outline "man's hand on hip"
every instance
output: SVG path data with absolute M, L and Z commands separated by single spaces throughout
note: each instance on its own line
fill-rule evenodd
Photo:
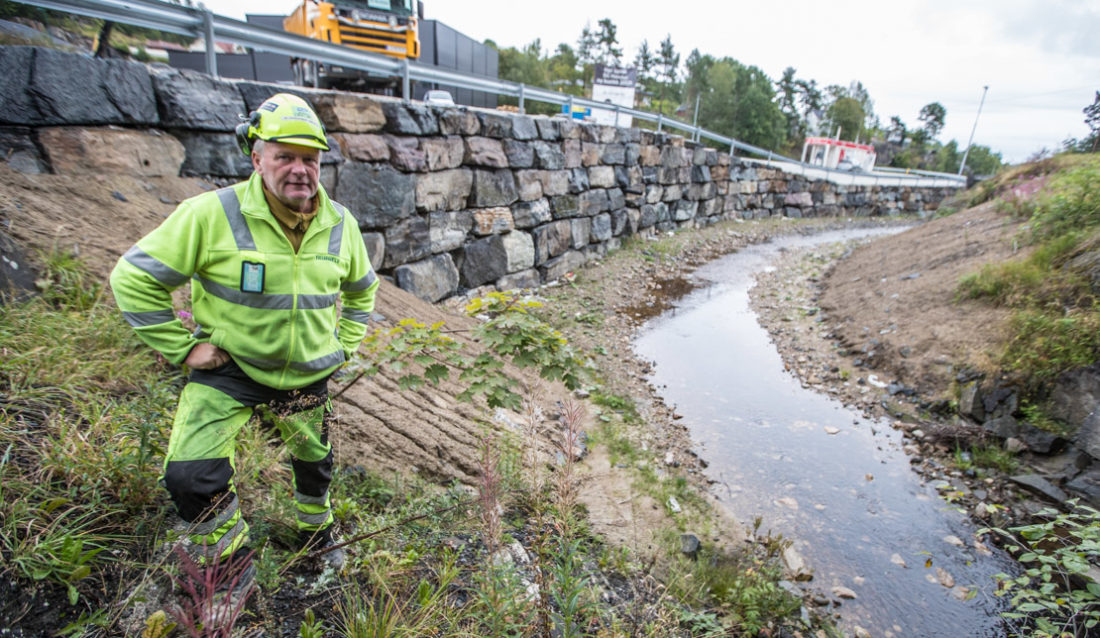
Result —
M 203 342 L 197 344 L 190 352 L 183 363 L 192 369 L 207 370 L 216 368 L 229 362 L 231 357 L 226 351 L 210 343 Z

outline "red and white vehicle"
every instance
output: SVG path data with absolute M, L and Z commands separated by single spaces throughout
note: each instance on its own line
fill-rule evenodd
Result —
M 808 137 L 805 141 L 802 154 L 802 162 L 831 169 L 871 172 L 874 167 L 876 156 L 873 146 L 843 140 L 821 137 Z

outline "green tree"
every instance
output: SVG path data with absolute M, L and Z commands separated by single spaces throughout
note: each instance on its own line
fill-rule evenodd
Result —
M 967 156 L 967 168 L 969 172 L 978 175 L 991 175 L 997 172 L 1003 165 L 1003 161 L 1001 153 L 994 153 L 988 146 L 972 145 Z
M 886 142 L 900 146 L 904 145 L 908 135 L 908 131 L 906 126 L 899 116 L 891 116 L 890 125 L 886 130 Z
M 634 65 L 637 70 L 637 75 L 640 81 L 645 82 L 651 78 L 651 74 L 656 65 L 657 61 L 650 49 L 647 40 L 643 39 L 640 45 L 634 61 Z
M 839 97 L 829 106 L 826 115 L 833 131 L 839 127 L 841 139 L 854 140 L 861 134 L 865 117 L 865 113 L 859 101 L 851 97 Z
M 931 168 L 936 171 L 950 173 L 957 173 L 960 167 L 961 161 L 961 157 L 956 140 L 953 139 L 947 143 L 942 145 L 935 151 Z
M 1090 127 L 1090 135 L 1091 145 L 1090 152 L 1096 152 L 1100 141 L 1100 91 L 1096 91 L 1094 102 L 1090 105 L 1085 107 L 1082 112 L 1086 115 L 1085 122 Z
M 665 103 L 666 95 L 674 101 L 678 94 L 676 83 L 680 61 L 680 55 L 675 50 L 669 34 L 660 44 L 657 58 L 659 66 L 662 72 L 661 76 L 662 80 L 660 87 L 660 110 L 665 111 Z
M 685 78 L 683 90 L 684 98 L 689 107 L 693 105 L 696 97 L 707 93 L 709 85 L 707 74 L 716 61 L 712 56 L 701 54 L 698 49 L 693 49 L 685 62 Z
M 754 66 L 746 67 L 732 58 L 706 61 L 711 56 L 699 56 L 699 64 L 706 67 L 706 78 L 699 84 L 707 89 L 700 103 L 700 124 L 708 129 L 763 148 L 777 150 L 783 146 L 786 138 L 786 119 L 776 103 L 774 83 L 763 71 Z
M 923 124 L 923 129 L 927 134 L 927 139 L 935 139 L 945 124 L 946 110 L 939 102 L 932 102 L 921 108 L 918 118 Z
M 617 27 L 609 18 L 605 18 L 599 21 L 599 31 L 596 36 L 596 40 L 598 48 L 597 60 L 601 63 L 617 66 L 621 65 L 622 51 L 621 47 L 615 46 L 618 44 L 617 35 Z
M 801 137 L 800 120 L 797 103 L 798 97 L 798 85 L 795 77 L 796 69 L 790 66 L 785 68 L 782 77 L 777 83 L 777 105 L 787 121 L 787 134 L 788 142 L 794 142 L 796 138 Z

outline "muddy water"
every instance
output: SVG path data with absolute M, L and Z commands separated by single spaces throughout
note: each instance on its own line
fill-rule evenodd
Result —
M 804 388 L 785 370 L 777 351 L 749 306 L 748 294 L 755 273 L 767 267 L 781 248 L 798 248 L 896 230 L 845 231 L 785 239 L 747 249 L 708 264 L 695 272 L 698 288 L 675 303 L 675 307 L 646 324 L 634 346 L 638 354 L 656 363 L 652 379 L 666 401 L 682 414 L 715 483 L 716 494 L 740 520 L 764 519 L 760 530 L 783 535 L 814 572 L 812 587 L 837 600 L 833 587 L 844 587 L 856 594 L 834 609 L 847 631 L 859 625 L 875 636 L 965 637 L 1002 635 L 992 575 L 1009 569 L 1002 555 L 988 555 L 975 549 L 972 523 L 912 471 L 899 434 L 886 423 L 866 420 L 829 397 Z

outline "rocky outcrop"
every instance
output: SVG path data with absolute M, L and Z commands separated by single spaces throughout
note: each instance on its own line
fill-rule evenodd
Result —
M 276 92 L 290 91 L 311 102 L 326 126 L 331 149 L 322 156 L 322 185 L 355 215 L 380 273 L 425 299 L 435 301 L 479 286 L 527 286 L 551 280 L 618 246 L 623 236 L 707 225 L 730 218 L 896 215 L 931 211 L 951 190 L 839 185 L 806 179 L 709 149 L 669 134 L 461 107 L 439 107 L 381 97 L 216 79 L 199 73 L 27 47 L 2 47 L 0 61 L 0 142 L 13 169 L 29 172 L 126 172 L 139 175 L 192 174 L 227 183 L 249 175 L 251 162 L 240 153 L 232 131 L 243 115 Z

